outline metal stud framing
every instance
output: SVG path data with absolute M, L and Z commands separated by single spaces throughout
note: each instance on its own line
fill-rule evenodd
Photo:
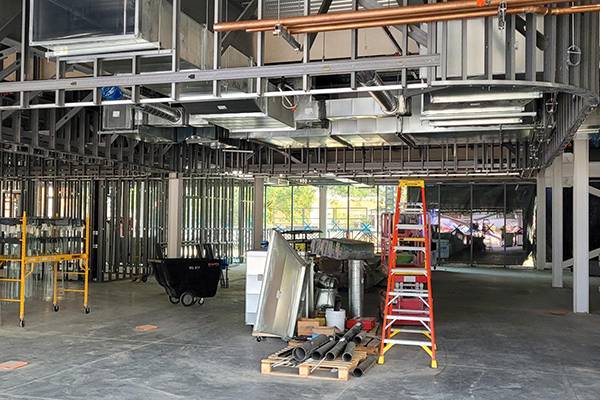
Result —
M 186 178 L 184 182 L 183 223 L 182 253 L 184 257 L 194 257 L 199 256 L 200 245 L 210 245 L 215 256 L 233 261 L 240 261 L 245 253 L 252 245 L 252 226 L 253 186 L 250 182 L 232 178 Z

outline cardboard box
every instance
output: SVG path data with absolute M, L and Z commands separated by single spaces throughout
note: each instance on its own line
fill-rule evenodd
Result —
M 317 319 L 303 318 L 298 320 L 297 325 L 297 332 L 298 336 L 309 336 L 313 334 L 313 328 L 321 326 L 320 325 L 320 321 Z
M 312 329 L 312 333 L 315 334 L 320 334 L 330 336 L 334 336 L 338 331 L 339 330 L 335 327 L 323 326 L 319 326 L 317 327 L 313 327 Z

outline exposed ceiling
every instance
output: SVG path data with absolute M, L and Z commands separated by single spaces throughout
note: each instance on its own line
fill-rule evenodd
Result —
M 297 15 L 302 15 L 304 7 L 304 0 L 263 0 L 264 8 L 264 14 L 265 18 L 272 18 Z M 348 11 L 352 10 L 352 0 L 333 0 L 333 1 L 329 9 L 330 12 Z M 311 0 L 311 14 L 317 14 L 321 6 L 322 0 Z M 377 0 L 379 4 L 385 7 L 399 6 L 396 0 Z M 243 6 L 247 5 L 251 0 L 243 0 Z

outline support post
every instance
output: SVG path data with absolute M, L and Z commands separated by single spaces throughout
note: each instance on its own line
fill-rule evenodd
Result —
M 469 188 L 470 196 L 470 224 L 469 228 L 470 238 L 470 266 L 473 267 L 474 265 L 473 254 L 474 256 L 473 229 L 473 195 L 474 197 L 473 183 L 471 183 Z
M 168 202 L 167 225 L 167 257 L 172 258 L 176 258 L 181 257 L 183 221 L 182 215 L 183 201 L 183 180 L 175 173 L 171 173 L 169 176 L 168 187 Z
M 562 266 L 563 258 L 563 198 L 562 175 L 562 169 L 563 165 L 561 153 L 555 159 L 552 165 L 553 172 L 552 195 L 552 287 L 559 288 L 563 288 L 563 270 Z
M 319 189 L 319 229 L 322 233 L 320 235 L 321 238 L 327 238 L 327 187 L 322 185 Z
M 589 313 L 589 158 L 588 137 L 576 137 L 574 140 L 574 163 L 573 186 L 573 254 L 574 263 L 573 270 L 573 311 L 576 313 Z
M 536 213 L 536 269 L 541 270 L 545 269 L 546 257 L 546 195 L 545 174 L 545 170 L 541 169 L 537 175 Z
M 254 183 L 254 193 L 255 197 L 254 201 L 253 220 L 253 249 L 260 249 L 264 234 L 263 222 L 264 216 L 264 178 L 255 178 Z

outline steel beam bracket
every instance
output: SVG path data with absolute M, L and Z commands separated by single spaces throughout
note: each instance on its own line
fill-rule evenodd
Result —
M 274 27 L 275 28 L 273 32 L 274 36 L 282 37 L 296 52 L 303 52 L 303 47 L 289 32 L 283 25 L 279 24 Z
M 505 0 L 504 0 L 500 2 L 498 9 L 498 29 L 500 30 L 504 30 L 506 25 L 507 4 Z

